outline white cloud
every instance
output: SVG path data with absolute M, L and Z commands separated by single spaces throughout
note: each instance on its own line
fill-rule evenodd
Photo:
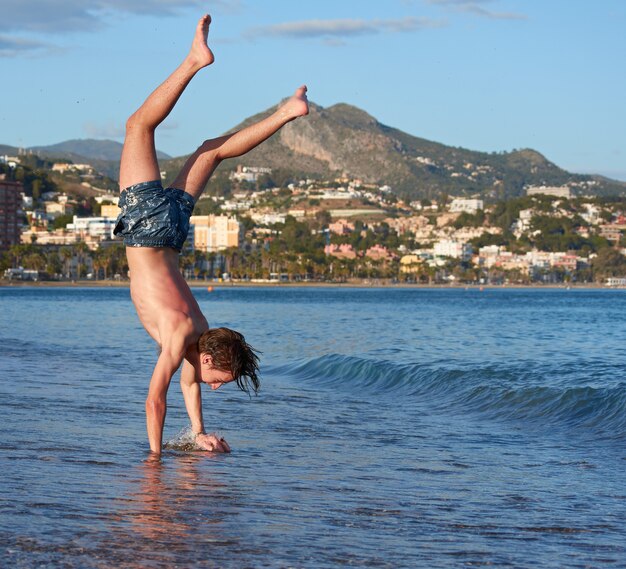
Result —
M 123 138 L 125 133 L 124 126 L 111 121 L 105 124 L 99 124 L 92 122 L 86 122 L 83 126 L 83 130 L 86 135 L 91 138 L 97 138 L 114 139 Z
M 472 4 L 468 4 L 461 8 L 464 11 L 483 17 L 494 19 L 519 20 L 526 20 L 527 16 L 523 14 L 518 13 L 506 12 L 495 12 L 487 10 L 479 6 Z
M 0 57 L 14 57 L 24 55 L 40 55 L 45 53 L 49 53 L 53 51 L 59 51 L 55 47 L 45 43 L 37 41 L 21 38 L 16 38 L 4 35 L 0 35 Z
M 489 3 L 494 0 L 425 0 L 430 4 L 446 6 L 455 6 L 473 4 L 473 5 Z
M 334 37 L 328 37 L 323 39 L 324 46 L 325 45 L 326 45 L 330 47 L 341 47 L 347 45 L 347 42 L 340 38 Z
M 253 28 L 246 31 L 245 36 L 255 38 L 269 36 L 277 37 L 310 38 L 342 38 L 361 35 L 371 35 L 381 33 L 388 33 L 411 32 L 434 27 L 441 27 L 443 23 L 423 18 L 416 18 L 408 17 L 403 19 L 391 20 L 378 19 L 374 20 L 348 19 L 322 20 L 310 20 L 284 23 Z
M 470 13 L 482 17 L 493 19 L 524 20 L 528 17 L 524 14 L 509 12 L 498 12 L 489 10 L 483 7 L 484 4 L 492 3 L 493 0 L 427 0 L 428 3 L 450 8 L 458 11 Z
M 0 57 L 24 53 L 29 50 L 34 52 L 37 42 L 23 37 L 34 35 L 56 35 L 77 32 L 93 32 L 106 26 L 113 15 L 122 13 L 139 15 L 162 16 L 174 15 L 187 8 L 197 8 L 199 16 L 209 9 L 222 12 L 237 10 L 240 5 L 239 0 L 213 0 L 209 2 L 202 0 L 2 0 L 0 16 L 0 32 L 5 34 L 0 40 Z M 55 49 L 40 42 L 40 54 L 43 48 Z
M 179 129 L 179 123 L 175 121 L 168 120 L 158 126 L 160 132 L 167 131 L 174 131 Z
M 113 13 L 127 13 L 149 15 L 172 15 L 185 8 L 196 7 L 206 10 L 206 3 L 200 0 L 37 0 L 2 0 L 2 17 L 0 21 L 0 31 L 9 31 L 48 33 L 52 34 L 73 31 L 90 31 L 101 28 L 105 23 L 106 16 Z

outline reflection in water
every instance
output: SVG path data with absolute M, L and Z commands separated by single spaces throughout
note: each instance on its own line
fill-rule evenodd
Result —
M 146 539 L 163 543 L 169 539 L 184 543 L 186 534 L 191 532 L 191 524 L 187 515 L 188 505 L 193 502 L 199 478 L 194 457 L 176 457 L 167 471 L 163 462 L 159 460 L 147 460 L 139 467 L 142 471 L 142 477 L 136 490 L 128 494 L 134 505 L 129 514 L 132 530 Z
M 206 453 L 183 453 L 166 456 L 163 460 L 147 460 L 136 467 L 133 477 L 127 479 L 130 487 L 124 497 L 119 499 L 115 505 L 115 513 L 111 516 L 110 533 L 106 540 L 115 551 L 106 556 L 110 564 L 112 553 L 116 561 L 126 567 L 145 567 L 147 562 L 158 565 L 184 558 L 191 563 L 223 555 L 218 550 L 236 545 L 238 540 L 235 536 L 226 534 L 222 526 L 223 520 L 236 513 L 237 498 L 223 481 L 218 481 L 211 471 L 211 466 L 219 459 Z

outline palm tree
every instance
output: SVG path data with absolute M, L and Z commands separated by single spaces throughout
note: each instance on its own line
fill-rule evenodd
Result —
M 77 260 L 77 278 L 80 279 L 85 271 L 86 269 L 86 261 L 90 250 L 87 245 L 83 240 L 73 246 Z
M 24 268 L 40 271 L 44 269 L 46 264 L 45 259 L 40 253 L 31 253 L 23 257 L 22 261 Z
M 106 253 L 104 249 L 100 248 L 93 252 L 92 262 L 93 260 L 94 275 L 96 280 L 99 280 L 100 276 L 100 269 L 104 270 L 106 263 Z
M 9 247 L 9 253 L 12 258 L 12 266 L 15 267 L 21 266 L 23 263 L 23 258 L 31 254 L 39 252 L 38 251 L 37 247 L 32 244 L 17 244 Z
M 73 255 L 72 249 L 69 247 L 64 247 L 60 249 L 60 255 L 63 260 L 64 270 L 64 278 L 70 278 L 70 260 L 72 259 Z
M 55 276 L 62 272 L 63 268 L 62 262 L 60 256 L 57 252 L 52 252 L 47 255 L 46 262 L 46 271 L 51 275 Z
M 216 260 L 216 253 L 214 252 L 209 252 L 206 256 L 206 257 L 208 264 L 208 275 L 209 279 L 214 277 L 214 272 Z
M 204 269 L 204 262 L 205 258 L 204 253 L 198 250 L 193 250 L 194 263 L 193 270 L 196 281 Z
M 225 260 L 225 268 L 224 272 L 228 273 L 232 279 L 233 276 L 233 272 L 238 270 L 238 260 L 239 252 L 236 247 L 228 247 L 223 253 Z
M 183 274 L 185 278 L 190 278 L 190 275 L 193 274 L 195 263 L 195 257 L 193 252 L 187 251 L 181 257 L 181 265 Z
M 120 262 L 120 258 L 123 262 L 125 259 L 125 249 L 123 245 L 118 244 L 105 248 L 105 257 L 104 275 L 105 281 L 110 274 L 115 272 L 117 267 Z

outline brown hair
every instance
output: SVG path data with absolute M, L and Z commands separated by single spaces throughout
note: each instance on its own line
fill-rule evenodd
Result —
M 250 393 L 250 383 L 256 395 L 261 385 L 258 377 L 259 365 L 259 358 L 255 349 L 246 342 L 244 336 L 238 332 L 223 327 L 208 330 L 201 335 L 198 341 L 198 350 L 200 354 L 207 354 L 211 356 L 215 368 L 224 371 L 230 371 L 240 390 Z

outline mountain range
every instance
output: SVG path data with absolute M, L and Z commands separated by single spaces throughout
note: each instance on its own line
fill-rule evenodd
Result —
M 479 195 L 484 197 L 501 198 L 522 195 L 526 185 L 571 186 L 575 192 L 589 194 L 626 194 L 626 183 L 599 176 L 570 173 L 560 168 L 532 149 L 488 153 L 450 146 L 420 138 L 382 124 L 362 109 L 342 103 L 326 108 L 311 103 L 309 116 L 290 123 L 270 139 L 244 157 L 228 161 L 220 167 L 234 169 L 238 165 L 266 167 L 292 173 L 296 176 L 329 179 L 341 176 L 360 179 L 365 183 L 389 185 L 397 194 L 410 199 L 426 197 L 432 198 L 444 193 L 461 196 Z M 89 162 L 106 175 L 116 179 L 122 145 L 114 140 L 69 140 L 53 145 L 28 149 L 43 156 L 69 159 L 75 162 Z M 186 157 L 172 158 L 159 151 L 160 167 L 171 175 L 179 169 Z M 242 122 L 233 131 L 264 118 L 274 111 L 275 106 Z M 18 150 L 14 147 L 0 145 L 0 154 L 10 154 Z

